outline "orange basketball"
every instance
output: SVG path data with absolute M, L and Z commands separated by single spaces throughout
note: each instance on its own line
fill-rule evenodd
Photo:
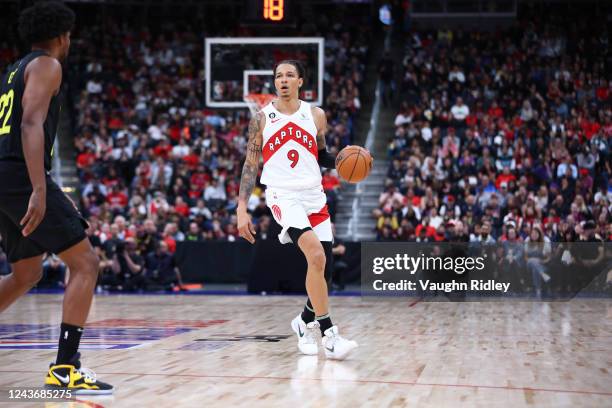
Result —
M 368 150 L 359 146 L 347 146 L 339 152 L 335 160 L 336 169 L 341 178 L 350 183 L 356 183 L 365 179 L 369 174 L 372 168 L 373 159 Z

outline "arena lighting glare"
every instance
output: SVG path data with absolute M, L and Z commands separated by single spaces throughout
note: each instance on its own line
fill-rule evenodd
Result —
M 389 6 L 390 5 L 385 4 L 380 7 L 379 12 L 379 19 L 382 23 L 386 25 L 390 25 L 392 22 L 391 10 Z

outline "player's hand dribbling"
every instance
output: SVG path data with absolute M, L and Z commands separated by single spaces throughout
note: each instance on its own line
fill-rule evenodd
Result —
M 256 236 L 256 232 L 251 220 L 251 216 L 245 211 L 239 211 L 237 214 L 237 226 L 240 236 L 247 240 L 252 244 L 255 242 L 254 234 Z
M 27 212 L 20 222 L 20 225 L 23 226 L 22 232 L 23 236 L 28 236 L 38 227 L 44 216 L 46 211 L 46 191 L 34 189 L 30 196 Z

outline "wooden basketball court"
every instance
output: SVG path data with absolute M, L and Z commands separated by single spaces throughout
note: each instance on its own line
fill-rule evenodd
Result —
M 284 296 L 172 296 L 126 295 L 96 297 L 81 348 L 83 365 L 96 371 L 101 379 L 117 386 L 114 397 L 80 397 L 74 402 L 0 403 L 7 407 L 296 407 L 608 407 L 612 406 L 612 302 L 604 300 L 575 300 L 564 303 L 441 303 L 365 301 L 357 297 L 332 297 L 332 317 L 340 326 L 341 334 L 358 341 L 361 347 L 344 362 L 329 361 L 323 356 L 300 356 L 289 323 L 301 309 L 304 298 Z M 49 363 L 54 358 L 62 297 L 58 295 L 28 295 L 0 316 L 0 389 L 40 386 Z

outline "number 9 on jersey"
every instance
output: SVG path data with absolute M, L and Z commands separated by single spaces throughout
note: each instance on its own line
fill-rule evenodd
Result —
M 297 164 L 299 160 L 299 154 L 297 150 L 293 149 L 287 153 L 288 160 L 289 159 L 291 162 L 291 168 L 294 168 Z

